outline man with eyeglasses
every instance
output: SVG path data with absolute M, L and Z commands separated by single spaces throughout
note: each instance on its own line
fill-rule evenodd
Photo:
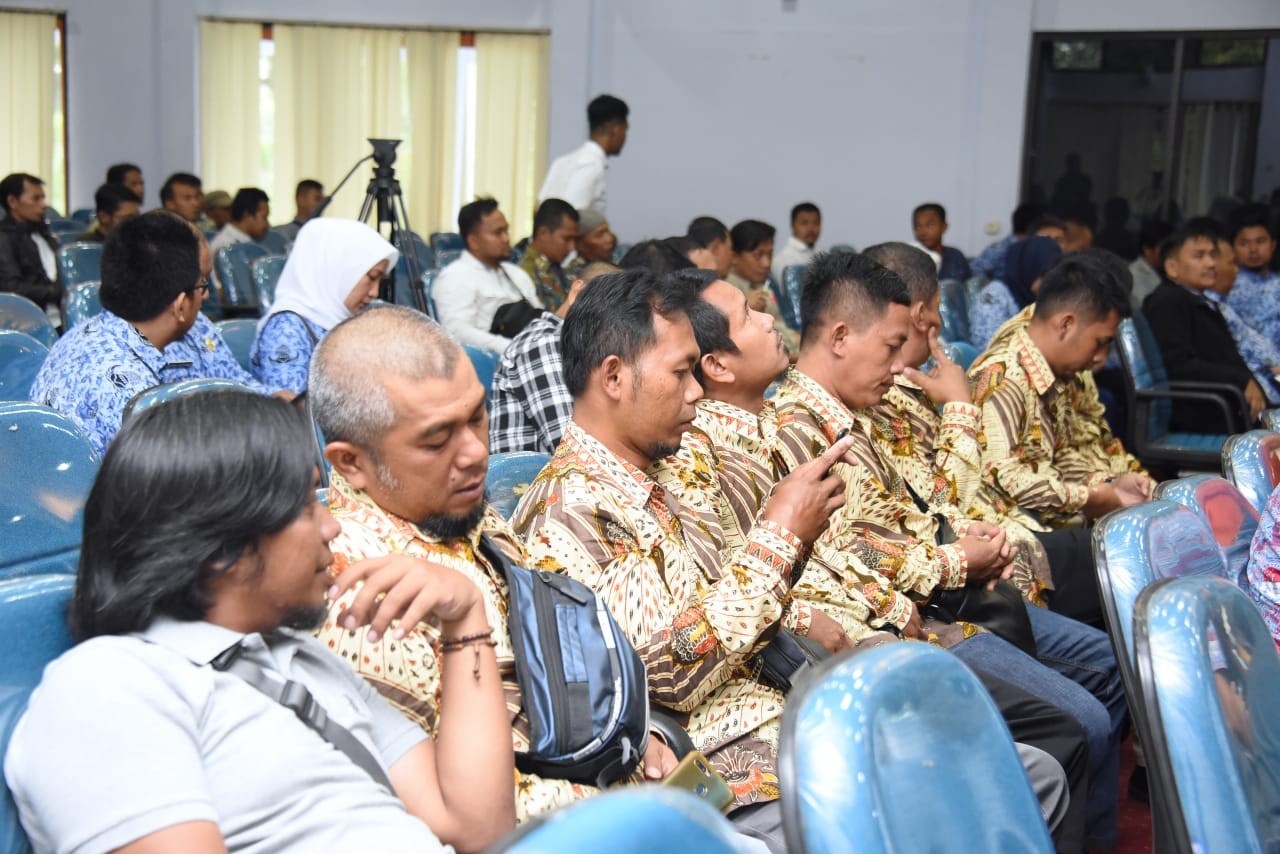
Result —
M 55 343 L 32 387 L 30 400 L 62 411 L 82 429 L 100 455 L 119 429 L 128 402 L 141 392 L 158 385 L 201 377 L 217 377 L 235 380 L 262 394 L 270 392 L 240 367 L 216 328 L 199 310 L 208 290 L 209 253 L 207 243 L 185 221 L 165 212 L 133 218 L 112 230 L 102 248 L 100 299 L 104 311 L 72 329 Z

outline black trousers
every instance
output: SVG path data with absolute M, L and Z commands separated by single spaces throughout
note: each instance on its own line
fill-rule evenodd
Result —
M 1083 852 L 1088 791 L 1088 751 L 1084 731 L 1072 717 L 1062 710 L 989 673 L 974 669 L 975 673 L 995 702 L 1011 732 L 1014 741 L 1036 747 L 1051 755 L 1063 768 L 1069 784 L 1070 802 L 1065 817 L 1053 835 L 1056 850 L 1060 852 Z
M 1048 532 L 1036 532 L 1036 536 L 1046 552 L 1055 589 L 1049 598 L 1050 610 L 1096 627 L 1103 627 L 1103 614 L 1091 542 L 1091 528 L 1067 528 Z

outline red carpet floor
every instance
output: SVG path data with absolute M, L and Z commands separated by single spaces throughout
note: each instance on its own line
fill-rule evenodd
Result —
M 1153 849 L 1152 840 L 1151 813 L 1147 805 L 1131 800 L 1127 796 L 1129 779 L 1134 767 L 1134 759 L 1131 737 L 1122 744 L 1120 783 L 1120 798 L 1118 816 L 1118 841 L 1115 850 L 1116 854 L 1151 854 Z

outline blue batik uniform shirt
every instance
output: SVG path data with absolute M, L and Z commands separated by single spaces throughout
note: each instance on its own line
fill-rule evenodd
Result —
M 1280 346 L 1280 274 L 1267 271 L 1260 273 L 1242 268 L 1238 273 L 1234 286 L 1227 298 L 1227 303 L 1254 328 L 1263 334 L 1273 345 Z
M 272 315 L 266 320 L 256 338 L 251 351 L 251 368 L 255 378 L 271 388 L 285 388 L 301 394 L 308 386 L 310 360 L 317 343 L 329 330 L 293 312 L 281 312 Z

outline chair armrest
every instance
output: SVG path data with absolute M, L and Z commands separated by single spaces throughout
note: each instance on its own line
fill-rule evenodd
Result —
M 650 732 L 659 734 L 678 759 L 682 758 L 688 753 L 694 750 L 695 746 L 687 731 L 672 717 L 651 707 L 650 712 Z
M 1239 413 L 1231 410 L 1226 401 L 1220 394 L 1213 392 L 1204 392 L 1176 389 L 1136 389 L 1136 397 L 1138 401 L 1163 399 L 1178 400 L 1200 400 L 1214 403 L 1223 414 L 1224 420 L 1225 432 L 1229 434 L 1242 431 L 1239 425 Z
M 1204 381 L 1170 381 L 1168 384 L 1171 389 L 1195 391 L 1210 391 L 1221 395 L 1231 400 L 1239 405 L 1241 413 L 1248 414 L 1248 405 L 1242 390 L 1236 386 L 1228 383 L 1224 383 Z

